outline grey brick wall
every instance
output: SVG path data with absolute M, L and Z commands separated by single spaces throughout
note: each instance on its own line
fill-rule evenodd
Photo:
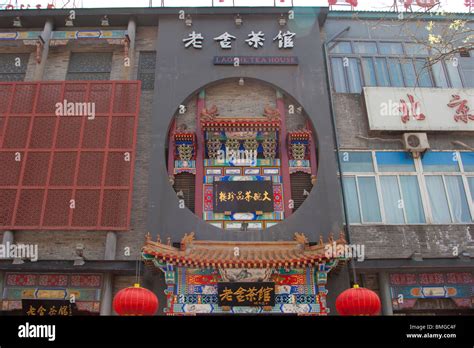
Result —
M 65 80 L 68 67 L 70 52 L 113 52 L 112 61 L 112 67 L 110 77 L 111 80 L 121 80 L 126 79 L 124 65 L 124 50 L 122 45 L 110 45 L 104 41 L 96 42 L 89 40 L 81 41 L 71 40 L 66 46 L 60 46 L 50 47 L 48 57 L 48 61 L 46 65 L 43 80 Z
M 117 232 L 117 260 L 136 260 L 143 245 L 146 231 L 146 221 L 148 194 L 148 165 L 151 152 L 149 147 L 150 139 L 149 131 L 152 117 L 151 107 L 153 100 L 153 91 L 143 91 L 141 95 L 134 177 L 134 190 L 132 199 L 131 226 L 130 231 Z M 104 259 L 106 231 L 69 231 L 25 230 L 23 231 L 15 231 L 15 239 L 17 243 L 38 244 L 39 260 L 71 260 L 75 258 L 75 252 L 76 244 L 80 243 L 84 245 L 84 255 L 87 260 L 99 260 Z M 95 45 L 85 41 L 72 43 L 65 46 L 50 49 L 44 80 L 64 80 L 66 75 L 70 51 L 104 51 L 104 44 Z M 145 28 L 137 30 L 137 45 L 139 49 L 148 50 L 154 50 L 156 35 L 156 27 L 154 28 Z M 106 51 L 113 47 L 114 52 L 111 79 L 124 79 L 121 73 L 123 66 L 123 46 L 110 46 Z M 124 252 L 126 247 L 130 248 L 130 256 L 126 256 Z M 134 77 L 136 79 L 136 69 Z M 136 53 L 138 58 L 138 49 Z M 30 57 L 34 57 L 33 53 Z
M 84 245 L 84 255 L 86 259 L 93 260 L 98 260 L 103 259 L 105 250 L 105 241 L 106 231 L 64 231 L 23 230 L 14 232 L 15 243 L 22 244 L 38 244 L 38 260 L 73 260 L 76 255 L 75 249 L 77 244 L 80 243 Z
M 286 117 L 286 123 L 287 131 L 293 131 L 298 129 L 305 128 L 308 117 L 306 116 L 304 112 L 298 113 L 297 109 L 300 105 L 286 96 L 284 96 L 284 100 Z M 291 105 L 293 108 L 293 112 L 291 115 L 289 112 Z
M 218 108 L 220 116 L 231 117 L 249 117 L 262 116 L 265 105 L 276 106 L 276 93 L 274 88 L 245 78 L 245 86 L 240 86 L 235 82 L 222 83 L 217 86 L 212 86 L 206 89 L 206 102 L 207 106 L 211 106 L 215 104 Z
M 380 137 L 386 139 L 402 139 L 403 132 L 390 132 L 370 131 L 364 103 L 362 99 L 361 95 L 353 94 L 333 93 L 337 130 L 341 149 L 391 149 L 398 150 L 403 149 L 402 143 L 396 141 L 390 142 L 375 140 L 366 140 L 357 138 L 358 134 L 365 137 Z M 471 133 L 465 132 L 428 132 L 428 138 L 430 145 L 433 150 L 458 150 L 462 148 L 454 146 L 451 142 L 455 140 L 461 141 L 474 147 L 474 140 Z
M 197 104 L 196 106 L 197 100 L 197 96 L 193 96 L 188 102 L 183 102 L 186 107 L 184 114 L 177 113 L 175 114 L 176 120 L 176 127 L 179 128 L 185 126 L 188 131 L 196 131 L 196 120 Z
M 149 159 L 152 154 L 150 146 L 150 134 L 151 120 L 152 116 L 151 109 L 153 98 L 153 91 L 142 91 L 138 131 L 137 136 L 137 143 L 135 165 L 134 184 L 132 200 L 131 230 L 118 232 L 117 247 L 117 251 L 116 258 L 122 260 L 136 260 L 144 243 L 146 231 L 147 214 L 148 206 L 148 189 L 149 179 L 153 181 L 153 178 L 149 178 Z M 130 248 L 131 256 L 126 256 L 124 251 L 126 247 Z
M 403 226 L 393 225 L 375 225 L 371 226 L 351 226 L 351 244 L 365 244 L 365 254 L 367 259 L 408 258 L 415 252 L 420 252 L 424 258 L 446 258 L 453 257 L 454 247 L 458 247 L 458 255 L 462 252 L 471 250 L 473 245 L 474 232 L 472 226 L 464 225 L 407 225 Z

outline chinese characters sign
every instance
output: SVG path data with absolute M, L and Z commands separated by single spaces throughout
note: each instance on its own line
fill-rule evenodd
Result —
M 268 212 L 273 212 L 274 208 L 273 201 L 273 187 L 271 181 L 217 181 L 213 183 L 214 195 L 214 212 L 219 213 L 229 212 L 248 213 L 253 213 L 257 211 Z
M 275 306 L 275 283 L 271 282 L 220 282 L 218 285 L 218 302 L 219 306 Z
M 377 87 L 365 87 L 363 92 L 369 121 L 370 130 L 389 131 L 474 131 L 474 89 L 467 89 L 407 88 Z
M 294 47 L 294 38 L 296 34 L 288 30 L 285 32 L 280 30 L 276 36 L 271 40 L 276 43 L 276 44 L 279 49 L 290 49 Z M 201 49 L 203 47 L 203 43 L 205 39 L 202 34 L 195 31 L 192 31 L 188 36 L 182 39 L 185 48 Z M 261 31 L 254 31 L 252 30 L 244 41 L 250 47 L 257 49 L 264 47 L 265 40 L 265 33 Z M 219 44 L 220 48 L 228 50 L 232 48 L 233 41 L 237 40 L 237 37 L 227 32 L 225 32 L 212 39 Z
M 67 300 L 52 300 L 22 299 L 22 307 L 23 315 L 30 316 L 71 316 L 77 314 L 76 304 L 71 302 Z

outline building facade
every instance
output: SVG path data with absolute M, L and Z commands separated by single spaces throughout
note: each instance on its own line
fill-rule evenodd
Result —
M 45 10 L 34 16 L 27 11 L 6 11 L 2 19 L 2 127 L 2 153 L 5 170 L 2 174 L 2 236 L 4 245 L 38 246 L 38 260 L 19 256 L 2 260 L 2 308 L 5 313 L 25 313 L 25 301 L 67 300 L 74 296 L 79 313 L 112 314 L 112 298 L 119 289 L 132 285 L 138 272 L 142 285 L 154 291 L 160 300 L 159 314 L 184 315 L 219 313 L 237 313 L 333 315 L 336 295 L 350 286 L 345 256 L 328 254 L 326 249 L 347 243 L 342 228 L 340 192 L 321 38 L 327 8 L 312 8 L 297 10 L 269 8 L 243 9 L 147 9 L 117 10 Z
M 472 117 L 458 102 L 472 104 L 472 57 L 459 57 L 459 66 L 442 61 L 423 74 L 416 74 L 426 54 L 412 53 L 413 38 L 394 37 L 394 29 L 371 30 L 375 14 L 360 13 L 361 20 L 323 7 L 308 8 L 164 8 L 44 10 L 34 14 L 26 10 L 5 11 L 0 18 L 0 157 L 0 235 L 5 246 L 38 248 L 36 257 L 9 254 L 0 263 L 1 308 L 5 314 L 25 314 L 30 301 L 74 301 L 77 314 L 113 315 L 112 302 L 115 292 L 136 282 L 138 273 L 141 284 L 155 293 L 160 301 L 159 315 L 237 314 L 241 313 L 309 315 L 336 315 L 335 298 L 354 281 L 379 293 L 385 314 L 442 313 L 469 313 L 472 309 L 473 274 L 472 257 L 473 182 Z M 405 133 L 428 133 L 429 151 L 410 152 L 403 142 Z M 363 247 L 355 258 L 356 279 L 351 278 L 347 268 L 348 255 L 330 252 L 346 244 Z M 450 124 L 435 122 L 441 99 L 447 97 L 445 114 L 454 115 Z M 392 100 L 396 115 L 380 120 L 380 104 Z
M 413 314 L 472 314 L 473 302 L 473 243 L 472 239 L 473 205 L 473 177 L 472 106 L 474 102 L 474 58 L 471 50 L 431 63 L 429 59 L 440 57 L 429 42 L 427 30 L 423 30 L 432 20 L 438 25 L 450 25 L 455 19 L 464 21 L 472 28 L 472 15 L 464 14 L 432 17 L 416 15 L 414 19 L 400 20 L 398 13 L 360 13 L 356 20 L 347 13 L 330 12 L 325 25 L 326 38 L 337 37 L 327 44 L 331 78 L 332 103 L 337 127 L 339 161 L 343 180 L 346 215 L 351 243 L 365 245 L 365 258 L 363 262 L 356 262 L 358 277 L 361 284 L 378 292 L 382 300 L 383 313 L 404 315 Z

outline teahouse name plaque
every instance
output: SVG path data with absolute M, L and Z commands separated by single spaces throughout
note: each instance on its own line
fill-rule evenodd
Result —
M 275 306 L 275 282 L 218 282 L 218 302 L 219 306 Z
M 213 61 L 214 65 L 269 65 L 299 65 L 298 57 L 294 56 L 214 56 Z

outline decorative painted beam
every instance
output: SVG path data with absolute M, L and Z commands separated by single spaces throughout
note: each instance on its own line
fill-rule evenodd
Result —
M 197 144 L 196 165 L 195 188 L 195 213 L 198 217 L 202 218 L 203 208 L 203 179 L 204 173 L 203 164 L 205 147 L 204 136 L 201 125 L 201 121 L 200 116 L 202 111 L 205 107 L 205 91 L 204 89 L 199 92 L 197 100 L 196 115 L 196 130 Z
M 281 116 L 281 123 L 279 136 L 280 144 L 281 173 L 283 185 L 284 209 L 285 215 L 285 219 L 292 215 L 292 210 L 289 203 L 292 199 L 291 194 L 291 186 L 289 170 L 289 161 L 287 144 L 286 139 L 287 139 L 286 116 L 286 110 L 284 102 L 283 95 L 278 89 L 276 92 L 276 102 L 277 108 Z

